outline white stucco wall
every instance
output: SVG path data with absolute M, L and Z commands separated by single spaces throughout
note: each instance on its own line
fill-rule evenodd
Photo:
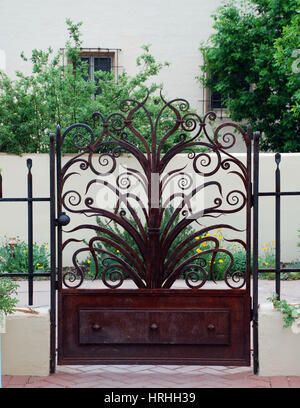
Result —
M 220 4 L 222 0 L 189 0 L 185 2 L 178 0 L 96 0 L 63 0 L 26 0 L 0 0 L 0 49 L 4 50 L 6 55 L 6 72 L 13 77 L 16 69 L 26 73 L 30 73 L 30 64 L 21 60 L 20 55 L 22 50 L 29 57 L 33 48 L 44 49 L 51 45 L 55 51 L 64 46 L 67 35 L 65 20 L 70 17 L 74 22 L 83 21 L 82 31 L 84 42 L 82 46 L 86 48 L 101 47 L 122 49 L 119 56 L 119 65 L 123 67 L 131 74 L 137 72 L 136 59 L 141 53 L 140 47 L 144 44 L 152 44 L 151 51 L 158 60 L 171 62 L 171 66 L 162 71 L 157 81 L 165 83 L 165 91 L 168 98 L 179 97 L 187 98 L 193 107 L 201 113 L 202 105 L 199 100 L 203 98 L 201 87 L 195 80 L 195 76 L 199 75 L 199 67 L 201 63 L 201 55 L 199 49 L 200 41 L 206 41 L 212 32 L 213 21 L 211 15 Z
M 300 376 L 300 333 L 296 334 L 292 332 L 291 328 L 283 328 L 283 324 L 284 324 L 281 313 L 274 309 L 272 304 L 261 304 L 259 308 L 259 331 L 259 375 L 264 376 Z
M 6 317 L 6 333 L 2 334 L 2 346 L 1 350 L 2 366 L 2 375 L 22 375 L 45 376 L 49 375 L 50 353 L 50 320 L 48 308 L 35 308 L 36 313 L 26 313 L 27 309 L 23 311 L 17 311 L 13 314 Z
M 26 197 L 27 192 L 26 181 L 26 157 L 32 157 L 33 161 L 32 173 L 34 182 L 33 191 L 34 197 L 49 197 L 49 174 L 48 170 L 49 162 L 48 154 L 34 154 L 21 156 L 0 154 L 0 168 L 2 168 L 3 184 L 3 197 Z M 300 248 L 296 246 L 299 241 L 300 215 L 300 197 L 282 197 L 281 211 L 282 209 L 281 261 L 290 261 L 300 258 Z M 4 241 L 4 236 L 27 239 L 27 203 L 9 203 L 1 202 L 0 207 L 0 241 Z M 272 243 L 275 239 L 275 199 L 271 197 L 264 197 L 260 199 L 259 228 L 259 252 L 263 253 L 262 249 L 267 242 Z M 282 179 L 282 191 L 289 191 L 300 190 L 296 175 L 300 173 L 300 153 L 282 155 L 281 169 Z M 49 203 L 34 203 L 34 240 L 40 244 L 45 242 L 49 243 Z M 274 171 L 276 167 L 273 154 L 262 153 L 260 157 L 260 191 L 274 191 Z M 66 186 L 70 190 L 74 189 L 83 192 L 87 183 L 95 176 L 90 172 L 80 171 L 80 175 L 71 177 Z M 235 214 L 221 217 L 217 219 L 206 219 L 206 223 L 226 222 L 239 228 L 245 228 L 245 211 Z M 229 188 L 233 189 L 241 187 L 238 177 L 230 175 L 223 171 L 218 174 L 218 179 L 224 187 L 224 198 Z M 72 229 L 70 227 L 90 221 L 86 217 L 76 218 L 76 216 L 71 216 L 72 223 L 65 229 Z M 75 247 L 71 245 L 65 249 L 65 265 L 71 264 L 71 256 Z M 187 161 L 184 155 L 179 155 L 174 160 L 173 166 L 182 167 Z M 130 167 L 134 167 L 135 163 L 132 158 L 124 157 L 121 162 Z M 236 154 L 241 160 L 245 160 L 245 154 Z M 63 157 L 63 162 L 70 160 L 70 154 Z M 213 197 L 208 193 L 205 200 L 209 200 Z M 244 233 L 240 233 L 240 238 L 244 238 Z M 81 238 L 88 239 L 88 234 Z

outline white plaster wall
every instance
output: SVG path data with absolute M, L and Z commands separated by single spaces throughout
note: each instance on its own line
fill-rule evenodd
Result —
M 0 168 L 2 168 L 3 184 L 3 197 L 26 197 L 27 192 L 26 181 L 26 157 L 32 157 L 33 161 L 32 173 L 34 182 L 33 191 L 34 196 L 45 197 L 49 196 L 49 159 L 47 154 L 36 154 L 20 156 L 0 154 Z M 297 245 L 299 239 L 297 231 L 300 227 L 300 196 L 298 197 L 282 197 L 281 203 L 282 214 L 281 257 L 282 261 L 290 261 L 300 258 L 300 249 Z M 11 237 L 18 237 L 27 240 L 27 203 L 1 203 L 0 205 L 0 243 L 4 240 L 4 235 Z M 260 199 L 259 228 L 259 250 L 261 254 L 266 242 L 270 243 L 275 240 L 275 198 L 264 197 Z M 300 172 L 300 153 L 282 154 L 281 170 L 282 178 L 282 191 L 300 190 L 297 176 Z M 33 203 L 34 211 L 34 240 L 40 244 L 45 242 L 49 243 L 49 202 Z M 260 157 L 260 191 L 274 191 L 274 171 L 276 167 L 273 154 L 262 153 Z M 80 171 L 80 176 L 72 176 L 65 187 L 83 192 L 86 185 L 94 175 L 88 172 Z M 226 222 L 239 228 L 245 228 L 245 211 L 233 215 L 223 216 L 217 219 L 207 219 L 205 223 Z M 224 194 L 231 189 L 242 187 L 237 177 L 220 171 L 216 179 L 220 181 L 224 187 Z M 186 159 L 186 155 L 180 155 L 173 159 L 173 166 L 178 168 L 191 161 Z M 71 256 L 76 247 L 71 245 L 65 249 L 64 261 L 65 265 L 71 265 Z M 85 217 L 71 216 L 72 223 L 67 228 L 90 221 Z M 123 157 L 120 162 L 130 167 L 135 167 L 135 161 L 129 157 Z M 212 194 L 206 194 L 205 203 L 212 199 Z M 236 154 L 241 160 L 245 161 L 245 154 Z M 71 158 L 69 154 L 63 157 L 63 163 Z M 244 239 L 244 232 L 238 237 Z M 85 234 L 83 238 L 87 239 L 89 235 Z M 108 196 L 108 202 L 112 204 L 111 200 Z
M 13 314 L 6 317 L 6 333 L 1 335 L 2 345 L 1 353 L 2 363 L 2 375 L 22 375 L 45 376 L 49 375 L 50 353 L 50 320 L 48 308 L 35 308 L 36 314 L 28 313 L 17 311 Z
M 74 22 L 83 21 L 82 30 L 85 48 L 96 47 L 118 48 L 122 49 L 120 54 L 119 65 L 123 67 L 132 75 L 136 72 L 136 59 L 141 52 L 140 47 L 144 44 L 152 44 L 151 51 L 158 60 L 171 62 L 171 66 L 167 68 L 159 75 L 158 82 L 164 82 L 167 98 L 180 97 L 187 98 L 193 107 L 201 113 L 202 105 L 199 100 L 203 99 L 201 87 L 195 80 L 195 76 L 199 74 L 199 67 L 201 63 L 201 55 L 198 49 L 201 41 L 206 41 L 212 32 L 213 21 L 211 15 L 220 4 L 222 0 L 189 0 L 185 2 L 181 0 L 87 0 L 83 2 L 79 0 L 0 0 L 0 48 L 6 52 L 6 72 L 13 77 L 16 69 L 26 73 L 30 73 L 30 64 L 23 62 L 19 56 L 22 50 L 29 57 L 33 48 L 44 49 L 51 45 L 55 51 L 64 46 L 67 35 L 65 20 L 70 17 Z
M 258 318 L 259 324 L 259 343 L 259 375 L 264 376 L 300 376 L 300 334 L 294 334 L 290 328 L 283 328 L 283 324 L 284 324 L 281 313 L 275 310 L 272 304 L 261 304 L 259 308 L 259 314 Z

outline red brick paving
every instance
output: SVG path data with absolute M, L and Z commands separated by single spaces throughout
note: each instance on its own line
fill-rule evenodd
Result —
M 58 366 L 55 374 L 46 377 L 28 376 L 2 376 L 2 388 L 129 388 L 176 388 L 180 387 L 203 388 L 300 388 L 300 377 L 291 376 L 289 377 L 261 377 L 253 375 L 251 368 L 245 367 L 195 366 L 130 366 Z

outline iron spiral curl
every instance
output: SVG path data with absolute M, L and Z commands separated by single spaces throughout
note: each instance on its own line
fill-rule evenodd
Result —
M 101 235 L 93 237 L 108 241 L 107 236 L 112 237 L 109 225 L 115 223 L 133 238 L 134 246 L 125 248 L 126 241 L 109 240 L 118 254 L 106 251 L 108 258 L 101 266 L 102 270 L 101 277 L 103 284 L 110 289 L 119 288 L 127 278 L 134 280 L 138 287 L 156 288 L 172 286 L 176 278 L 184 272 L 186 285 L 192 290 L 202 288 L 209 278 L 214 279 L 212 267 L 207 270 L 207 261 L 199 255 L 191 257 L 189 262 L 182 263 L 180 254 L 186 254 L 195 248 L 194 237 L 174 248 L 172 246 L 180 233 L 195 220 L 200 227 L 199 236 L 207 230 L 200 220 L 206 217 L 216 218 L 225 214 L 232 214 L 244 209 L 249 199 L 246 190 L 249 182 L 246 166 L 228 151 L 236 144 L 238 135 L 242 136 L 247 147 L 252 141 L 239 125 L 231 123 L 222 123 L 213 130 L 212 123 L 218 118 L 214 112 L 208 112 L 203 117 L 191 111 L 188 101 L 179 98 L 168 101 L 160 94 L 162 106 L 155 119 L 151 116 L 146 104 L 149 94 L 141 101 L 130 99 L 120 102 L 120 110 L 105 117 L 99 112 L 93 112 L 92 119 L 97 129 L 97 138 L 92 128 L 85 124 L 75 124 L 66 129 L 62 136 L 62 142 L 70 133 L 74 147 L 80 152 L 65 164 L 61 170 L 61 200 L 62 208 L 71 213 L 83 214 L 88 217 L 98 217 L 106 222 L 101 227 Z M 100 184 L 115 194 L 116 203 L 113 212 L 98 207 L 89 190 L 90 186 L 96 184 L 96 178 L 88 183 L 85 193 L 74 190 L 64 191 L 65 181 L 78 174 L 77 167 L 84 172 L 88 170 L 98 177 Z M 231 252 L 220 249 L 216 241 L 211 240 L 215 247 L 210 251 L 214 260 L 218 252 L 225 252 L 230 259 L 230 267 L 226 270 L 224 280 L 229 287 L 240 288 L 245 285 L 245 275 L 239 271 L 231 272 L 233 260 Z M 185 153 L 195 174 L 205 177 L 207 181 L 198 186 L 185 169 L 186 165 L 171 171 L 165 170 L 174 157 L 181 153 Z M 237 188 L 226 193 L 218 181 L 208 181 L 221 170 L 237 177 L 243 182 L 245 190 Z M 113 184 L 106 177 L 114 173 L 123 152 L 132 155 L 141 170 L 130 169 L 118 174 Z M 199 211 L 193 211 L 191 202 L 203 189 L 215 188 L 212 206 Z M 160 208 L 163 199 L 162 194 L 173 179 L 179 192 L 171 193 L 164 203 L 170 205 L 179 199 L 180 203 L 175 205 L 174 211 L 161 231 L 165 208 Z M 74 260 L 75 271 L 70 270 L 63 275 L 63 283 L 68 287 L 78 288 L 84 280 L 83 268 Z M 90 254 L 96 263 L 96 270 L 99 270 L 97 251 L 91 243 L 86 247 L 81 248 L 74 253 L 84 252 Z M 135 117 L 143 114 L 147 123 L 147 135 L 134 127 Z M 144 201 L 140 194 L 132 194 L 130 190 L 134 183 L 141 186 L 147 197 Z M 129 199 L 137 202 L 144 216 L 144 222 L 129 202 Z M 149 195 L 154 188 L 158 193 L 158 204 L 153 205 Z M 169 127 L 165 126 L 163 115 L 169 111 L 172 122 Z M 143 263 L 143 267 L 124 260 L 130 254 L 131 258 Z M 152 174 L 157 174 L 156 187 L 153 187 Z M 87 230 L 93 230 L 92 223 L 81 226 Z M 71 237 L 67 242 L 81 242 Z M 211 231 L 218 224 L 210 225 Z M 226 224 L 226 228 L 238 231 Z M 76 166 L 76 171 L 70 170 Z

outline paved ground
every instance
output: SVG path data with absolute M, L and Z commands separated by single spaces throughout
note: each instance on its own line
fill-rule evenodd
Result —
M 300 303 L 300 280 L 294 280 L 292 281 L 281 281 L 281 298 L 286 300 L 291 303 Z M 49 281 L 34 281 L 34 298 L 33 296 L 34 306 L 45 306 L 49 305 L 50 299 L 50 285 Z M 259 303 L 263 303 L 267 302 L 267 298 L 274 295 L 275 291 L 275 281 L 263 280 L 259 280 Z M 28 283 L 25 281 L 19 281 L 18 295 L 19 301 L 19 306 L 24 306 L 28 305 Z M 229 289 L 224 282 L 217 282 L 217 285 L 211 282 L 207 282 L 205 285 L 205 289 Z M 100 281 L 85 281 L 81 288 L 100 288 Z M 128 283 L 125 281 L 122 287 L 130 287 Z M 185 288 L 187 287 L 179 282 L 177 286 Z
M 252 368 L 242 367 L 200 366 L 135 366 L 104 365 L 100 366 L 63 366 L 57 367 L 57 372 L 53 375 L 46 377 L 18 376 L 2 376 L 3 388 L 167 388 L 248 388 L 300 388 L 300 377 L 261 377 L 253 375 Z M 34 289 L 34 306 L 49 306 L 49 281 L 36 281 Z M 300 302 L 300 281 L 282 281 L 282 297 L 291 302 Z M 259 302 L 264 303 L 269 296 L 274 295 L 274 281 L 264 281 L 259 281 Z M 19 306 L 27 305 L 27 282 L 19 282 Z M 96 284 L 90 282 L 89 287 Z
M 70 366 L 58 367 L 57 373 L 48 377 L 12 376 L 3 376 L 3 388 L 112 388 L 116 389 L 123 388 L 200 388 L 300 388 L 300 377 L 261 377 L 253 375 L 251 368 L 247 368 L 212 366 L 109 366 Z

